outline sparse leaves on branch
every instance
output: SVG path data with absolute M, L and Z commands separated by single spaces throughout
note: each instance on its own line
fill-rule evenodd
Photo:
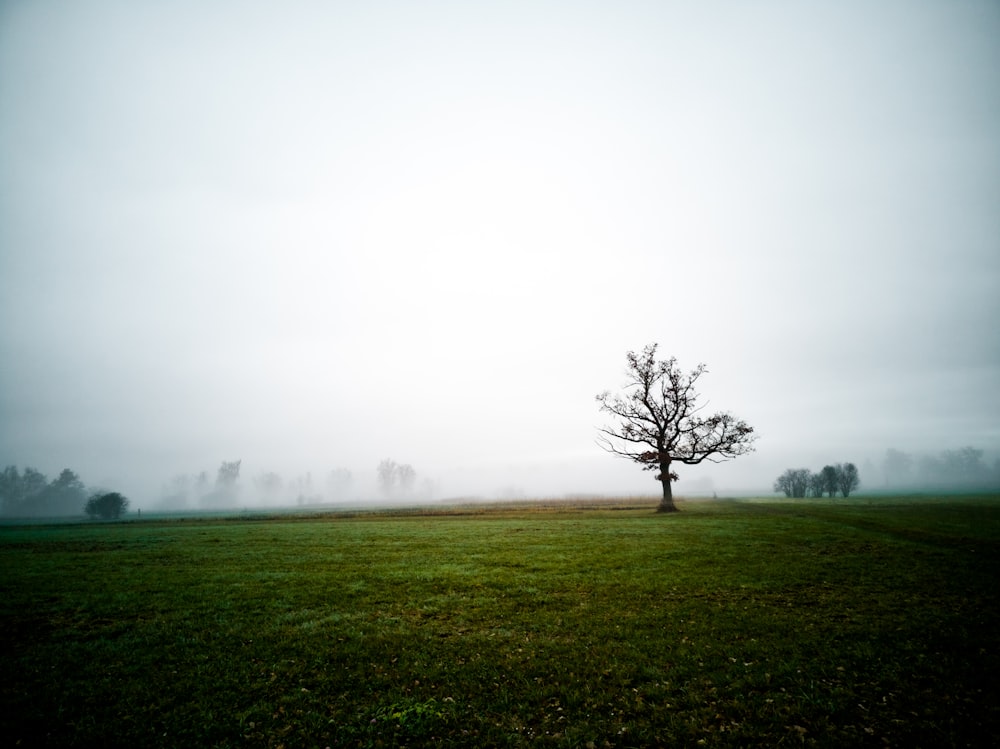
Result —
M 599 445 L 607 451 L 634 461 L 645 470 L 655 470 L 663 488 L 663 498 L 659 507 L 660 512 L 677 510 L 672 497 L 671 482 L 678 478 L 670 465 L 675 462 L 693 466 L 704 461 L 719 462 L 752 452 L 755 438 L 752 426 L 725 411 L 702 416 L 696 386 L 697 381 L 708 369 L 702 363 L 688 373 L 681 371 L 674 357 L 657 361 L 655 343 L 645 347 L 641 353 L 627 352 L 627 381 L 621 394 L 613 395 L 608 390 L 596 396 L 602 412 L 610 414 L 615 421 L 612 425 L 600 429 Z

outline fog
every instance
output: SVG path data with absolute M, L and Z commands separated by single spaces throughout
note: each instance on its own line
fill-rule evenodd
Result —
M 519 3 L 154 2 L 53 2 L 0 4 L 0 464 L 35 467 L 51 478 L 70 467 L 86 484 L 125 492 L 134 507 L 203 507 L 224 462 L 240 461 L 238 504 L 352 499 L 657 494 L 651 475 L 602 451 L 595 441 L 604 419 L 593 396 L 624 383 L 625 353 L 654 341 L 686 369 L 708 364 L 700 389 L 709 409 L 731 411 L 757 429 L 757 452 L 726 464 L 679 467 L 675 493 L 769 492 L 782 470 L 853 461 L 865 487 L 889 484 L 882 466 L 888 448 L 923 457 L 973 446 L 991 468 L 1000 452 L 1000 9 L 995 2 Z M 383 460 L 413 467 L 412 485 L 380 487 L 377 470 Z

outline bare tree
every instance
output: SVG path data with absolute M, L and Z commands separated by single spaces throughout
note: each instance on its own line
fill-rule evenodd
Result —
M 837 487 L 844 498 L 848 497 L 852 491 L 856 490 L 860 485 L 859 473 L 855 465 L 851 462 L 844 464 L 838 464 L 835 466 L 837 473 Z
M 839 474 L 837 468 L 831 465 L 825 465 L 819 474 L 820 478 L 818 483 L 821 487 L 820 497 L 825 491 L 830 498 L 834 497 L 839 488 Z
M 329 493 L 333 499 L 340 499 L 344 498 L 349 494 L 353 479 L 351 472 L 347 468 L 332 469 L 327 476 L 327 488 Z
M 658 362 L 656 358 L 656 343 L 646 346 L 640 354 L 627 352 L 627 380 L 623 394 L 612 396 L 608 390 L 596 396 L 602 410 L 617 419 L 615 425 L 600 429 L 599 444 L 607 451 L 639 463 L 644 470 L 659 470 L 656 479 L 662 483 L 663 496 L 657 512 L 672 512 L 678 510 L 673 501 L 671 483 L 679 477 L 670 469 L 673 462 L 696 466 L 704 461 L 721 462 L 753 451 L 754 434 L 752 426 L 724 411 L 702 417 L 695 385 L 708 368 L 701 363 L 687 375 L 680 370 L 674 357 Z
M 776 492 L 784 492 L 787 497 L 792 498 L 804 498 L 808 490 L 811 472 L 807 469 L 788 469 L 776 480 L 773 489 Z
M 239 490 L 238 482 L 240 474 L 241 460 L 234 461 L 223 461 L 218 470 L 214 489 L 201 495 L 202 505 L 209 507 L 221 507 L 232 506 L 238 498 Z M 207 474 L 204 481 L 207 487 Z
M 378 464 L 377 471 L 378 482 L 383 495 L 388 495 L 392 494 L 396 486 L 398 466 L 392 459 L 384 459 Z
M 235 486 L 240 474 L 241 460 L 237 460 L 231 462 L 223 461 L 218 470 L 216 485 L 217 489 L 228 490 L 232 490 Z
M 380 462 L 377 468 L 378 481 L 383 495 L 388 496 L 395 494 L 398 490 L 407 495 L 412 489 L 417 475 L 415 469 L 409 464 L 398 464 L 389 458 Z

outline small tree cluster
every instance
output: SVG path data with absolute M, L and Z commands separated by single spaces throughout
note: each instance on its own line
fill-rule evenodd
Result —
M 853 463 L 826 465 L 818 472 L 813 473 L 807 469 L 789 469 L 776 479 L 773 489 L 776 492 L 783 492 L 788 498 L 803 498 L 807 496 L 821 497 L 825 495 L 832 497 L 839 493 L 846 498 L 861 485 L 858 470 Z
M 253 504 L 271 506 L 296 502 L 301 505 L 348 499 L 352 494 L 353 475 L 345 467 L 331 470 L 324 481 L 316 480 L 310 472 L 298 475 L 285 476 L 275 471 L 263 471 L 246 481 L 246 469 L 241 460 L 220 462 L 214 483 L 208 470 L 195 474 L 179 474 L 164 485 L 157 505 L 162 509 L 175 511 L 190 509 L 224 509 Z
M 108 493 L 97 493 L 90 497 L 85 506 L 85 512 L 90 518 L 107 520 L 119 518 L 121 514 L 126 512 L 130 501 L 119 493 L 114 492 Z
M 394 460 L 386 459 L 380 462 L 377 468 L 377 479 L 381 493 L 385 496 L 392 496 L 396 494 L 411 494 L 416 478 L 416 472 L 410 464 L 397 464 Z

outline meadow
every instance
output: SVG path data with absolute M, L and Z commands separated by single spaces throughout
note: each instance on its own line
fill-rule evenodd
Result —
M 1000 496 L 773 500 L 680 501 L 681 513 L 657 516 L 647 502 L 450 508 L 424 512 L 0 527 L 0 620 L 2 631 L 0 735 L 5 746 L 112 747 L 287 747 L 520 746 L 605 747 L 869 746 L 928 747 L 1000 746 Z

